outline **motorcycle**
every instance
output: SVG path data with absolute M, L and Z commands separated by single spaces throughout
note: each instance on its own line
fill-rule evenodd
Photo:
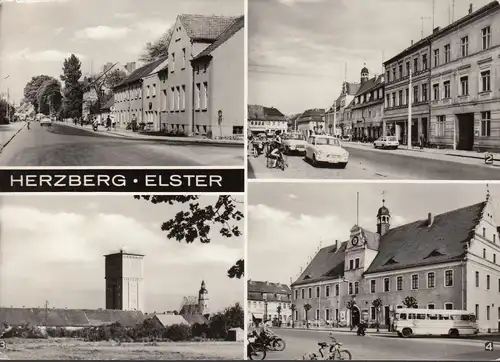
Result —
M 253 143 L 253 156 L 256 158 L 260 156 L 260 155 L 264 153 L 264 146 L 265 146 L 263 142 Z
M 97 124 L 93 124 L 92 129 L 93 127 L 93 131 L 97 131 L 98 129 L 98 125 Z
M 264 360 L 266 357 L 266 348 L 257 342 L 257 336 L 253 335 L 249 335 L 248 337 L 247 352 L 247 358 L 251 360 Z

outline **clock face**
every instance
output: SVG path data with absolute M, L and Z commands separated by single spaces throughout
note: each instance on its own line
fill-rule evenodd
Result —
M 352 241 L 352 245 L 355 246 L 357 245 L 359 241 L 358 237 L 353 237 Z

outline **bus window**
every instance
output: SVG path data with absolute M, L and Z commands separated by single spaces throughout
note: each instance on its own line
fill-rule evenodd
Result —
M 397 316 L 398 319 L 401 320 L 407 320 L 407 316 L 406 313 L 398 313 Z
M 452 315 L 451 318 L 453 320 L 461 320 L 461 317 L 463 316 L 459 315 Z
M 450 319 L 449 315 L 439 315 L 439 320 L 448 320 Z
M 436 320 L 438 319 L 438 315 L 436 314 L 429 314 L 429 319 L 432 320 Z
M 475 315 L 461 315 L 461 320 L 466 321 L 470 321 L 474 322 L 475 320 Z
M 416 319 L 416 314 L 414 313 L 409 313 L 408 316 L 408 320 L 412 320 Z
M 425 320 L 427 315 L 426 314 L 422 314 L 421 313 L 417 314 L 417 319 L 421 320 Z

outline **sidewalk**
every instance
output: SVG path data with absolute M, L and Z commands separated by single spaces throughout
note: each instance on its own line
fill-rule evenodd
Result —
M 167 141 L 167 143 L 190 145 L 206 145 L 226 147 L 243 147 L 244 144 L 244 140 L 210 139 L 198 137 L 183 137 L 163 136 L 159 136 L 143 134 L 129 130 L 117 129 L 112 129 L 111 131 L 107 131 L 105 127 L 99 125 L 98 132 L 99 134 L 116 137 L 120 137 L 132 140 L 161 141 Z M 60 124 L 71 127 L 81 129 L 85 129 L 93 132 L 92 125 L 86 125 L 82 126 L 67 122 L 61 122 Z
M 5 146 L 7 146 L 10 141 L 26 126 L 26 122 L 14 122 L 16 123 L 12 123 L 5 125 L 0 125 L 0 152 L 2 151 Z
M 475 164 L 479 164 L 490 167 L 498 167 L 500 164 L 500 155 L 495 153 L 494 152 L 495 160 L 494 165 L 486 165 L 484 161 L 485 152 L 481 152 L 446 149 L 435 149 L 427 148 L 421 149 L 417 146 L 415 146 L 409 150 L 404 145 L 399 147 L 397 150 L 393 150 L 375 149 L 372 143 L 346 142 L 341 145 L 346 148 L 366 149 L 370 149 L 374 152 L 393 153 L 393 154 L 439 160 L 463 163 Z

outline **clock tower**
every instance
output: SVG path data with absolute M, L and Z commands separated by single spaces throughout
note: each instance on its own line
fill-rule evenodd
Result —
M 389 230 L 390 228 L 390 222 L 391 216 L 389 210 L 385 205 L 385 200 L 382 200 L 383 204 L 379 209 L 377 215 L 377 233 L 381 236 L 385 235 Z

